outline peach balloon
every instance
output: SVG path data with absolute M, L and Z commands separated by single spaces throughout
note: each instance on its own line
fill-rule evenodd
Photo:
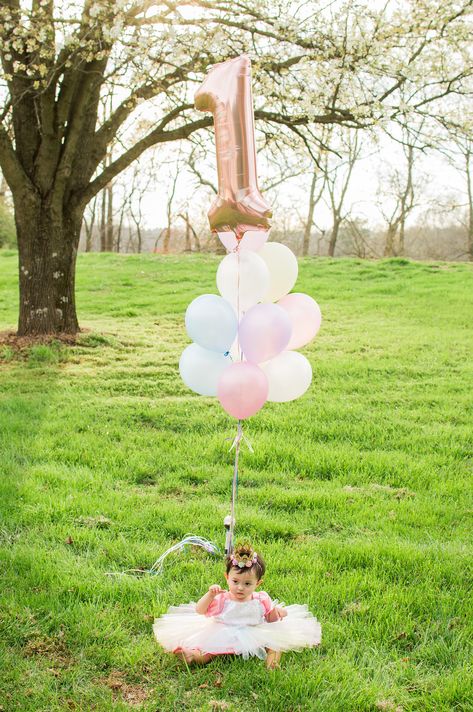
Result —
M 308 295 L 301 293 L 290 293 L 276 303 L 287 312 L 290 318 L 292 326 L 292 334 L 286 349 L 291 350 L 299 348 L 309 343 L 316 335 L 321 325 L 322 316 L 320 308 L 315 300 Z
M 262 408 L 267 399 L 268 393 L 268 379 L 261 369 L 254 364 L 246 362 L 236 362 L 231 365 L 222 373 L 217 386 L 217 395 L 221 404 L 225 411 L 235 418 L 243 420 L 253 415 Z

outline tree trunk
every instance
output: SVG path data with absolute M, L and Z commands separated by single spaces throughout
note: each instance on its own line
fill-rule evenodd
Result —
M 467 210 L 466 223 L 466 259 L 471 262 L 473 262 L 473 205 L 469 205 Z
M 86 233 L 86 237 L 85 250 L 86 253 L 91 252 L 92 246 L 92 236 L 93 226 L 88 226 L 85 220 L 84 223 L 84 228 Z
M 395 244 L 395 240 L 398 228 L 398 220 L 394 224 L 392 223 L 389 224 L 386 234 L 386 238 L 384 250 L 384 257 L 392 257 L 396 255 Z
M 3 175 L 3 174 L 0 173 L 0 202 L 4 203 L 5 199 L 6 191 L 8 187 L 5 179 Z
M 120 212 L 120 217 L 118 226 L 117 230 L 117 234 L 116 245 L 115 245 L 117 254 L 118 253 L 120 253 L 121 243 L 121 237 L 123 222 L 124 213 L 124 209 L 123 208 Z
M 332 228 L 330 235 L 328 250 L 328 256 L 333 257 L 335 251 L 341 220 L 335 219 Z
M 106 251 L 106 189 L 101 191 L 101 210 L 100 233 L 100 251 L 102 252 Z
M 467 255 L 469 261 L 473 261 L 473 191 L 471 171 L 471 164 L 472 152 L 467 149 L 466 156 L 466 173 L 467 183 L 468 205 L 468 215 L 467 238 Z
M 107 209 L 106 232 L 106 251 L 111 252 L 113 251 L 114 234 L 113 223 L 113 190 L 112 183 L 109 183 L 106 189 L 107 199 Z
M 18 240 L 20 276 L 19 284 L 20 300 L 18 335 L 32 335 L 58 333 L 75 333 L 79 330 L 75 304 L 75 264 L 83 215 L 81 211 L 71 212 L 64 209 L 58 213 L 49 203 L 43 201 L 35 194 L 22 195 L 21 201 L 15 201 L 15 211 Z
M 317 178 L 317 173 L 314 168 L 309 197 L 309 204 L 307 220 L 305 225 L 303 238 L 302 251 L 302 256 L 307 256 L 309 252 L 311 234 L 313 225 L 315 208 L 316 203 L 315 198 L 315 190 Z
M 304 228 L 303 240 L 302 247 L 302 256 L 307 256 L 309 252 L 310 240 L 311 234 L 312 222 L 307 222 Z
M 87 221 L 84 216 L 83 227 L 86 233 L 86 237 L 85 252 L 91 252 L 92 248 L 93 234 L 96 215 L 96 211 L 97 197 L 94 197 L 93 205 L 91 213 L 90 224 Z
M 187 252 L 191 252 L 192 250 L 191 248 L 190 231 L 189 223 L 187 222 L 186 221 L 185 232 L 185 251 Z
M 165 231 L 163 243 L 163 251 L 164 255 L 169 253 L 169 248 L 171 236 L 171 228 L 169 224 Z
M 405 228 L 406 220 L 404 216 L 400 221 L 399 234 L 398 249 L 396 250 L 396 254 L 401 256 L 404 255 L 405 249 Z

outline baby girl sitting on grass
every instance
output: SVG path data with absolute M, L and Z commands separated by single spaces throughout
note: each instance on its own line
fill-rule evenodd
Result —
M 297 650 L 318 645 L 321 640 L 321 626 L 305 605 L 276 606 L 266 592 L 256 590 L 262 582 L 266 567 L 262 557 L 247 544 L 238 546 L 233 553 L 227 557 L 225 576 L 229 590 L 224 590 L 217 584 L 210 585 L 208 592 L 196 603 L 191 603 L 169 608 L 168 612 L 156 620 L 153 627 L 155 637 L 164 649 L 177 655 L 189 663 L 206 664 L 216 655 L 241 655 L 245 659 L 253 655 L 265 660 L 268 668 L 278 667 L 281 653 L 288 650 Z

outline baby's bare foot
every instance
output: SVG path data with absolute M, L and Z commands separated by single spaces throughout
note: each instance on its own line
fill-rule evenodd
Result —
M 280 667 L 281 653 L 282 652 L 278 651 L 268 650 L 266 660 L 266 669 L 275 669 Z
M 209 654 L 202 654 L 199 650 L 195 649 L 183 648 L 179 648 L 174 651 L 176 656 L 183 660 L 188 664 L 205 664 L 210 661 L 212 656 Z

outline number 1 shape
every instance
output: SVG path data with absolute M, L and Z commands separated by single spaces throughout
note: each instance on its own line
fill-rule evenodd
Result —
M 257 180 L 253 106 L 251 90 L 251 61 L 245 54 L 238 57 L 216 65 L 209 73 L 194 97 L 197 110 L 213 112 L 214 118 L 218 182 L 218 194 L 208 213 L 210 226 L 213 231 L 233 231 L 239 241 L 247 230 L 261 230 L 268 231 L 270 226 L 271 208 L 259 191 Z

